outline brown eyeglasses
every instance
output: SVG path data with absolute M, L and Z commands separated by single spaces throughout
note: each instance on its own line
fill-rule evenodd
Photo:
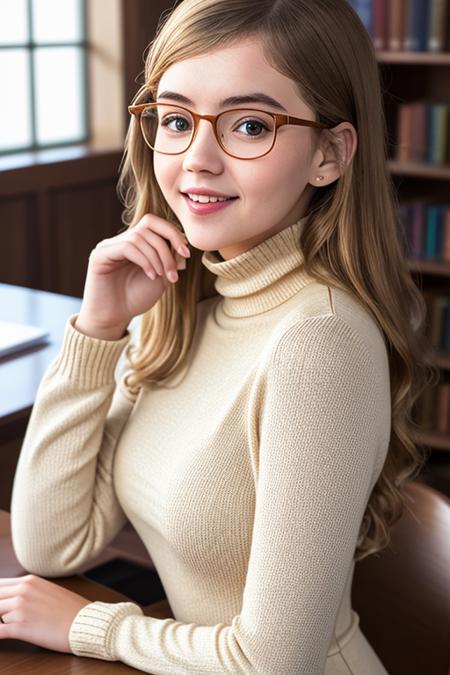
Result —
M 294 125 L 321 128 L 330 128 L 332 126 L 313 121 L 253 108 L 235 108 L 226 110 L 216 115 L 202 115 L 176 104 L 158 103 L 154 102 L 128 106 L 129 113 L 136 116 L 145 142 L 150 148 L 159 153 L 171 155 L 182 154 L 189 148 L 196 135 L 201 119 L 211 122 L 218 144 L 227 155 L 240 159 L 254 159 L 264 156 L 270 152 L 275 144 L 278 128 L 284 125 Z M 174 128 L 170 126 L 173 122 L 187 124 L 189 128 Z M 249 125 L 246 130 L 253 129 L 250 133 L 237 132 L 244 125 Z

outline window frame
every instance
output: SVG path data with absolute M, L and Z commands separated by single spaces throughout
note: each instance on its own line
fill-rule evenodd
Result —
M 92 136 L 91 123 L 89 112 L 90 108 L 90 100 L 88 62 L 88 49 L 89 45 L 88 36 L 87 9 L 87 0 L 80 0 L 81 20 L 81 40 L 76 41 L 46 42 L 35 42 L 32 37 L 33 32 L 32 11 L 32 0 L 26 0 L 27 23 L 29 40 L 22 43 L 10 43 L 6 44 L 0 43 L 0 52 L 7 49 L 21 49 L 27 53 L 29 80 L 29 90 L 31 105 L 31 141 L 30 145 L 4 150 L 0 149 L 0 159 L 7 158 L 12 155 L 40 152 L 48 150 L 84 145 L 90 142 Z M 80 48 L 82 59 L 81 71 L 82 87 L 84 94 L 83 122 L 84 134 L 75 140 L 61 141 L 53 143 L 38 143 L 36 135 L 35 82 L 34 53 L 37 48 L 75 47 Z

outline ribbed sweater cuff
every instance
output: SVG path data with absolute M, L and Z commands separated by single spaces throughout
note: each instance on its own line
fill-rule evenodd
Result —
M 95 388 L 114 382 L 115 370 L 121 354 L 131 337 L 129 331 L 120 340 L 104 340 L 84 335 L 73 326 L 79 314 L 72 314 L 67 320 L 62 345 L 54 364 L 54 369 L 64 376 L 68 378 L 82 388 Z
M 114 633 L 121 622 L 126 616 L 143 614 L 142 608 L 132 602 L 108 603 L 96 601 L 85 606 L 79 611 L 71 625 L 69 633 L 69 643 L 71 651 L 76 655 L 112 661 L 117 660 L 111 647 L 114 643 Z

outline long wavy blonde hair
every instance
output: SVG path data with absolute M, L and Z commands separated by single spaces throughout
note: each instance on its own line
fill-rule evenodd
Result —
M 175 62 L 232 44 L 242 38 L 257 36 L 262 40 L 267 62 L 297 83 L 299 94 L 316 115 L 316 121 L 334 126 L 345 120 L 351 122 L 358 133 L 358 147 L 352 162 L 346 167 L 342 162 L 340 179 L 314 192 L 299 244 L 304 254 L 305 271 L 319 281 L 353 292 L 377 320 L 385 336 L 390 363 L 392 420 L 390 444 L 385 464 L 369 500 L 358 537 L 355 559 L 359 560 L 386 547 L 390 541 L 390 528 L 401 516 L 405 503 L 403 486 L 417 475 L 428 458 L 426 449 L 415 444 L 413 404 L 427 386 L 438 381 L 439 376 L 425 332 L 426 305 L 409 272 L 396 192 L 387 168 L 387 136 L 379 71 L 373 45 L 357 14 L 345 0 L 186 0 L 162 14 L 156 35 L 149 46 L 145 63 L 145 80 L 131 103 L 135 104 L 155 100 L 159 82 L 165 70 Z M 201 262 L 202 251 L 191 246 L 191 255 L 177 285 L 169 285 L 159 302 L 142 317 L 139 340 L 128 345 L 126 355 L 129 368 L 124 382 L 133 396 L 142 386 L 155 386 L 177 373 L 184 365 L 192 343 L 199 301 L 214 294 L 214 276 Z M 148 212 L 159 215 L 182 230 L 182 226 L 166 202 L 153 173 L 151 149 L 143 142 L 138 124 L 132 119 L 127 132 L 117 191 L 125 207 L 121 221 L 131 228 Z M 330 143 L 339 151 L 332 130 L 322 130 Z

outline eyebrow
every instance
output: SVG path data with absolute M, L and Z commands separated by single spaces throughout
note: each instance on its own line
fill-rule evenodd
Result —
M 227 98 L 221 101 L 220 106 L 223 107 L 230 105 L 246 104 L 251 103 L 262 103 L 280 110 L 287 112 L 287 110 L 277 101 L 265 93 L 260 92 L 256 92 L 247 95 L 233 96 Z M 193 101 L 181 94 L 170 91 L 164 91 L 157 96 L 157 98 L 165 98 L 169 99 L 190 105 L 195 105 Z

